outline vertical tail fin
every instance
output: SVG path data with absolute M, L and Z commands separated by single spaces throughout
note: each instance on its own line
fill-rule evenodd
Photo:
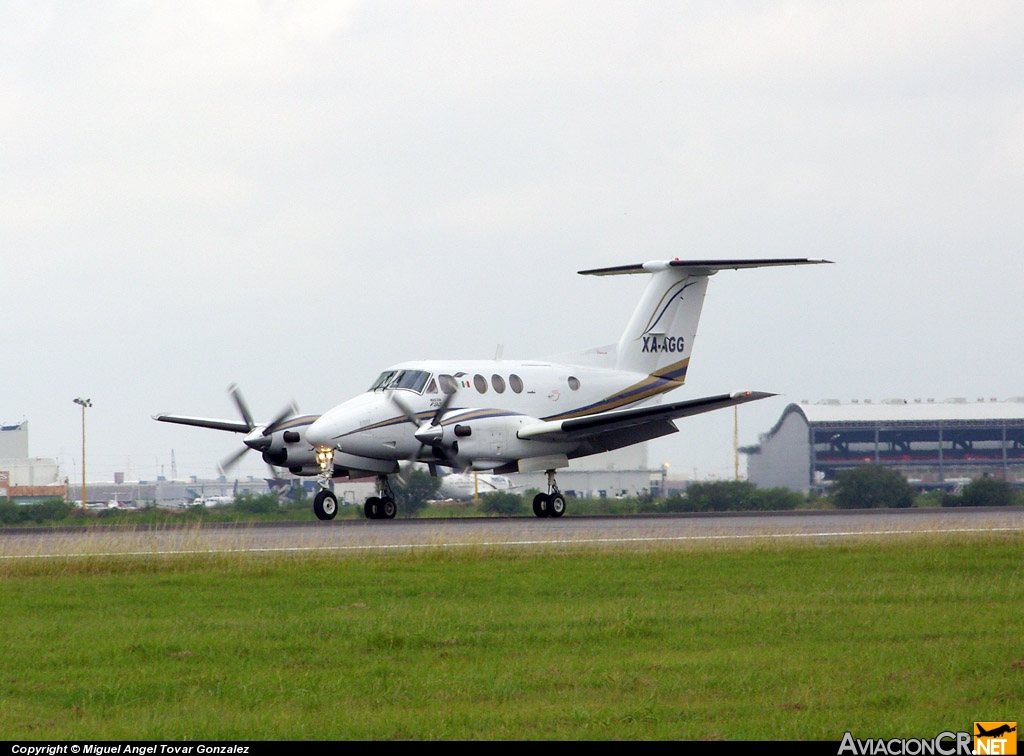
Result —
M 673 260 L 580 271 L 581 274 L 592 275 L 651 274 L 651 278 L 618 343 L 615 368 L 653 376 L 679 384 L 685 381 L 709 277 L 720 270 L 775 266 L 826 263 L 831 261 L 805 258 L 776 258 L 755 260 Z
M 618 343 L 616 369 L 657 376 L 680 384 L 684 382 L 708 283 L 708 275 L 692 275 L 685 269 L 668 267 L 667 263 L 652 270 L 655 264 L 649 264 L 644 266 L 653 274 Z

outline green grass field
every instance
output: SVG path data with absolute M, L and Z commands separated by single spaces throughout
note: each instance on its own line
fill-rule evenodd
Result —
M 1021 638 L 1024 535 L 991 537 L 912 537 L 797 546 L 765 545 L 605 551 L 488 550 L 372 556 L 109 558 L 10 560 L 0 563 L 3 653 L 0 675 L 0 739 L 840 739 L 848 729 L 857 737 L 932 737 L 942 730 L 968 730 L 974 721 L 1019 720 L 1024 696 L 1024 642 Z

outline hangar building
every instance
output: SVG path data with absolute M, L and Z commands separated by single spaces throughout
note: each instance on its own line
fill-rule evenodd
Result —
M 758 445 L 742 449 L 748 460 L 748 479 L 760 487 L 785 487 L 798 491 L 826 489 L 840 471 L 867 464 L 880 464 L 897 470 L 919 488 L 951 487 L 977 477 L 994 476 L 1024 486 L 1024 396 L 1004 401 L 952 399 L 940 402 L 895 400 L 842 403 L 835 400 L 789 405 L 773 428 L 761 436 Z

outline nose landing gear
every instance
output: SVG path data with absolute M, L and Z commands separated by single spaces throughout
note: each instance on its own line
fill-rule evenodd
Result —
M 315 495 L 313 505 L 314 514 L 321 520 L 333 520 L 338 511 L 337 499 L 334 493 L 329 489 L 333 472 L 333 461 L 334 453 L 332 448 L 319 448 L 316 452 L 316 458 L 320 468 L 318 476 L 318 482 L 320 489 Z

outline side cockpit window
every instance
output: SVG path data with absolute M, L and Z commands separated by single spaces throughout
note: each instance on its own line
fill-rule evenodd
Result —
M 447 374 L 441 374 L 437 376 L 441 391 L 447 395 L 454 394 L 457 390 L 458 386 L 454 377 Z

